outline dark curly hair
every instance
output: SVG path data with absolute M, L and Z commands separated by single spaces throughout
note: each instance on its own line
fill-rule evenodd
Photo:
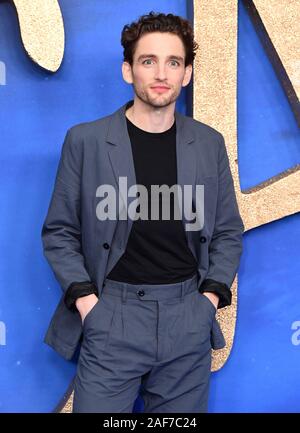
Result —
M 171 14 L 157 13 L 151 11 L 148 15 L 144 15 L 139 17 L 138 21 L 133 22 L 124 26 L 121 35 L 121 43 L 124 49 L 123 52 L 124 61 L 128 62 L 132 66 L 133 62 L 133 58 L 137 43 L 140 37 L 145 33 L 160 32 L 168 32 L 179 36 L 184 44 L 185 50 L 185 67 L 193 63 L 198 45 L 194 39 L 194 34 L 193 29 L 189 21 L 179 16 Z

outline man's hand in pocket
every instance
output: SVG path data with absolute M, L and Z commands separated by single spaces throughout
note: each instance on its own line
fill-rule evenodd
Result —
M 98 301 L 98 297 L 94 294 L 89 295 L 77 298 L 75 304 L 80 314 L 82 322 L 83 323 L 85 318 L 87 315 Z
M 218 308 L 219 298 L 219 296 L 212 292 L 203 292 L 203 296 L 204 294 L 212 303 L 216 309 Z

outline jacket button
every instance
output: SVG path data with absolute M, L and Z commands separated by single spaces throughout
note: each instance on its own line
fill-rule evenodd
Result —
M 144 296 L 145 293 L 144 290 L 139 290 L 138 293 L 139 296 Z
M 103 246 L 103 248 L 107 249 L 111 248 L 110 247 L 108 243 L 104 243 Z
M 205 236 L 201 236 L 200 238 L 200 242 L 203 243 L 207 242 L 206 241 L 206 237 Z

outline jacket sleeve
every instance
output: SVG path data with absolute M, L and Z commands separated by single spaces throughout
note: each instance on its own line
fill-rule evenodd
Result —
M 220 295 L 219 309 L 231 303 L 231 294 L 230 289 L 238 269 L 240 258 L 242 251 L 242 237 L 244 230 L 244 225 L 240 215 L 236 198 L 233 181 L 223 135 L 220 133 L 220 140 L 218 166 L 218 196 L 215 223 L 213 233 L 209 247 L 209 268 L 205 279 L 202 283 L 199 289 L 201 292 L 208 291 L 212 291 Z
M 212 292 L 219 296 L 218 309 L 222 308 L 231 304 L 232 296 L 231 290 L 230 290 L 226 284 L 216 281 L 212 279 L 205 279 L 198 290 L 202 293 L 205 292 Z
M 62 148 L 60 159 L 58 166 L 54 187 L 48 210 L 41 232 L 44 254 L 53 271 L 56 278 L 65 294 L 70 300 L 70 293 L 75 283 L 86 283 L 91 281 L 90 277 L 85 267 L 85 263 L 81 247 L 80 197 L 81 181 L 82 150 L 80 140 L 74 138 L 74 133 L 71 128 L 67 131 Z
M 85 281 L 87 282 L 73 282 L 68 288 L 65 294 L 64 298 L 64 302 L 68 309 L 72 311 L 77 311 L 76 302 L 77 299 L 91 294 L 95 294 L 98 298 L 98 290 L 97 285 L 89 281 Z

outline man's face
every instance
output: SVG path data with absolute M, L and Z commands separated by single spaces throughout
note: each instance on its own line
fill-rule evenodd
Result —
M 127 62 L 123 62 L 122 69 L 124 81 L 133 84 L 135 95 L 145 103 L 153 107 L 165 107 L 176 101 L 180 93 L 182 87 L 186 86 L 190 81 L 192 70 L 192 65 L 184 66 L 185 51 L 184 46 L 179 36 L 169 33 L 154 32 L 146 34 L 141 37 L 137 43 L 134 55 L 132 68 Z

